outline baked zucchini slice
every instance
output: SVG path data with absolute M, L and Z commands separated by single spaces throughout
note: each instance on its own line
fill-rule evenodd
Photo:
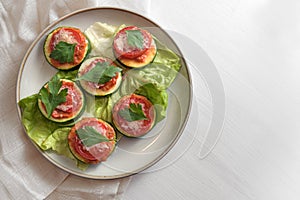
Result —
M 146 30 L 139 28 L 135 26 L 129 26 L 122 29 L 118 32 L 114 38 L 113 43 L 113 50 L 114 54 L 119 62 L 128 67 L 137 68 L 143 67 L 147 65 L 153 61 L 155 57 L 157 52 L 157 48 L 154 40 L 151 34 Z
M 56 76 L 43 86 L 39 93 L 38 104 L 39 109 L 43 115 L 51 121 L 61 123 L 61 125 L 70 125 L 82 115 L 85 109 L 85 97 L 83 92 L 78 85 L 74 82 L 70 80 L 66 79 L 57 79 Z M 61 103 L 54 107 L 55 102 L 61 101 Z M 49 104 L 52 104 L 53 109 L 50 111 Z M 60 92 L 55 92 L 55 90 L 58 91 Z M 52 113 L 50 113 L 49 115 L 48 111 Z
M 108 123 L 100 119 L 96 118 L 84 118 L 76 123 L 71 129 L 68 136 L 68 140 L 69 148 L 73 155 L 78 159 L 85 163 L 92 164 L 96 164 L 103 161 L 107 160 L 107 159 L 113 151 L 115 147 L 116 143 L 116 134 L 112 126 Z
M 112 113 L 113 117 L 113 123 L 117 129 L 123 134 L 129 137 L 139 137 L 144 135 L 151 130 L 155 123 L 156 113 L 155 109 L 153 105 L 146 97 L 140 95 L 134 94 L 130 94 L 132 95 L 127 95 L 118 100 L 118 102 L 114 105 Z
M 77 66 L 82 63 L 85 58 L 90 50 L 90 46 L 89 41 L 82 31 L 80 29 L 73 27 L 58 27 L 48 34 L 45 40 L 44 45 L 44 49 L 43 47 L 45 57 L 49 64 L 58 69 L 63 70 L 68 70 L 73 68 Z
M 93 57 L 84 61 L 81 65 L 78 71 L 78 78 L 75 80 L 79 80 L 80 84 L 85 91 L 93 95 L 98 96 L 104 96 L 112 93 L 117 90 L 121 83 L 122 79 L 121 68 L 118 67 L 111 59 L 103 57 Z

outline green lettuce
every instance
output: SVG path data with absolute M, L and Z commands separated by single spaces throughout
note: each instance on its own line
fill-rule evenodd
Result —
M 52 133 L 55 130 L 59 127 L 56 123 L 50 121 L 43 116 L 40 111 L 38 107 L 37 101 L 38 99 L 38 94 L 35 94 L 30 96 L 23 99 L 18 103 L 20 107 L 22 112 L 21 119 L 22 122 L 26 132 L 31 139 L 42 149 L 45 150 L 42 145 L 43 143 Z
M 180 70 L 181 66 L 181 59 L 176 53 L 171 50 L 157 39 L 155 39 L 155 41 L 157 48 L 157 53 L 153 62 L 154 63 L 158 63 L 170 68 L 178 72 Z
M 90 95 L 86 95 L 86 105 L 87 103 L 86 110 L 87 112 L 92 114 L 95 117 L 99 118 L 103 120 L 111 123 L 112 121 L 112 110 L 114 103 L 113 103 L 110 95 L 103 97 L 98 97 Z
M 89 164 L 87 164 L 79 160 L 75 157 L 74 156 L 70 150 L 68 144 L 68 135 L 71 129 L 70 127 L 66 127 L 62 128 L 59 128 L 57 129 L 50 135 L 48 137 L 41 145 L 44 150 L 52 150 L 56 152 L 57 154 L 65 156 L 75 161 L 78 168 L 82 170 L 86 170 L 88 168 Z
M 59 71 L 55 74 L 59 77 L 58 78 L 62 79 L 66 79 L 73 80 L 77 77 L 78 70 L 71 70 L 73 71 L 69 70 L 71 71 Z

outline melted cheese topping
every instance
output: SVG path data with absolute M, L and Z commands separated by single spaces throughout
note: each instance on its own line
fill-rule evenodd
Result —
M 78 102 L 79 100 L 76 95 L 74 88 L 66 87 L 68 86 L 63 85 L 60 89 L 60 91 L 66 88 L 68 89 L 67 96 L 67 100 L 66 102 L 61 104 L 56 107 L 56 109 L 60 110 L 65 112 L 73 108 L 73 106 L 78 104 L 81 102 Z
M 54 35 L 54 41 L 53 43 L 55 47 L 60 41 L 68 42 L 66 43 L 72 44 L 77 43 L 77 41 L 73 35 L 73 33 L 64 29 L 60 29 L 58 33 Z
M 133 132 L 139 131 L 142 125 L 143 125 L 143 121 L 132 121 L 134 122 L 130 122 L 126 124 L 124 123 L 121 124 L 121 127 L 126 130 L 135 131 Z

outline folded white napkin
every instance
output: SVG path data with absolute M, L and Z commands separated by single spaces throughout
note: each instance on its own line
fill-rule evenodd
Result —
M 15 96 L 17 75 L 23 57 L 29 46 L 40 32 L 53 21 L 73 11 L 89 7 L 108 6 L 120 7 L 134 11 L 147 16 L 150 0 L 104 0 L 100 1 L 92 0 L 61 0 L 51 1 L 29 0 L 20 1 L 14 0 L 2 0 L 0 3 L 0 36 L 1 40 L 0 45 L 1 70 L 0 77 L 0 131 L 0 189 L 1 199 L 91 199 L 120 199 L 131 178 L 127 178 L 112 180 L 93 180 L 82 178 L 69 174 L 53 165 L 45 159 L 31 143 L 24 132 L 17 115 Z

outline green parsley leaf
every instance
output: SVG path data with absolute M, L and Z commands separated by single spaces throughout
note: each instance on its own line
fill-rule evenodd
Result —
M 58 76 L 55 75 L 48 83 L 48 87 L 51 93 L 54 94 L 58 94 L 60 89 L 62 85 L 62 83 L 58 77 Z
M 48 90 L 44 87 L 40 90 L 38 98 L 40 99 L 45 106 L 46 108 L 47 114 L 48 112 L 48 117 L 50 117 L 50 116 L 53 111 L 52 106 L 50 102 L 50 95 Z
M 122 71 L 122 69 L 121 68 L 111 65 L 107 62 L 101 62 L 103 63 L 98 62 L 95 67 L 94 67 L 89 71 L 76 79 L 77 80 L 85 80 L 91 82 L 102 84 L 103 84 L 109 81 L 115 76 L 117 75 L 115 74 Z
M 142 108 L 141 104 L 130 103 L 129 106 L 129 108 L 125 108 L 121 110 L 118 112 L 121 117 L 125 119 L 125 120 L 130 122 L 139 120 L 143 120 L 147 119 L 147 118 L 144 113 L 142 109 Z
M 82 142 L 85 146 L 89 147 L 102 142 L 109 142 L 110 140 L 105 136 L 100 133 L 92 127 L 90 126 L 86 126 L 86 127 L 79 129 L 76 131 L 78 136 Z
M 69 63 L 74 61 L 74 54 L 76 43 L 72 44 L 66 42 L 60 41 L 55 47 L 53 51 L 50 53 L 50 57 L 56 60 L 57 60 L 61 63 Z
M 62 83 L 59 78 L 55 75 L 48 83 L 48 89 L 44 87 L 40 90 L 39 94 L 39 98 L 45 106 L 49 118 L 56 107 L 62 103 L 66 102 L 66 98 L 68 90 L 67 88 L 60 90 Z
M 138 30 L 126 30 L 127 42 L 129 46 L 139 48 L 137 49 L 142 49 L 143 47 L 144 39 L 142 33 Z

